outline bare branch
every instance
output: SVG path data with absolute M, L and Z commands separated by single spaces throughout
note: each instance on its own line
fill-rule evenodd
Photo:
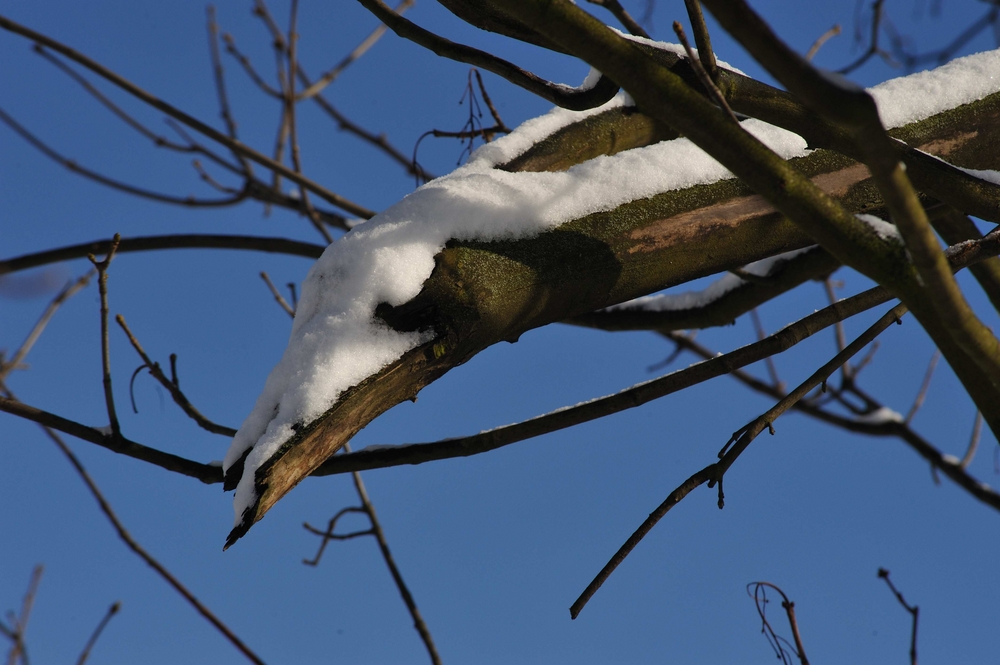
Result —
M 811 61 L 826 42 L 830 39 L 839 35 L 842 31 L 840 24 L 836 24 L 816 39 L 807 52 L 805 56 L 806 60 Z
M 623 7 L 618 0 L 586 0 L 590 3 L 603 7 L 613 14 L 627 31 L 631 34 L 649 39 L 650 35 L 632 17 Z
M 276 301 L 290 317 L 294 318 L 295 314 L 295 310 L 281 294 L 275 286 L 266 272 L 262 271 L 260 275 L 270 290 Z
M 69 461 L 88 488 L 121 540 L 138 556 L 152 568 L 202 616 L 211 624 L 238 650 L 249 660 L 257 665 L 264 665 L 263 661 L 218 618 L 203 604 L 168 570 L 139 544 L 125 528 L 83 465 L 66 444 L 53 432 L 49 431 L 50 436 Z
M 699 0 L 685 0 L 685 5 L 695 38 L 700 63 L 714 85 L 718 81 L 719 73 L 707 26 L 701 8 Z
M 296 101 L 307 100 L 320 93 L 324 88 L 335 80 L 345 69 L 362 56 L 380 39 L 386 30 L 385 24 L 381 24 L 343 59 L 332 68 L 320 76 L 315 82 L 308 86 L 295 97 Z M 414 4 L 414 0 L 403 0 L 392 10 L 397 14 L 401 15 Z
M 110 361 L 108 325 L 107 270 L 112 260 L 120 242 L 120 235 L 116 233 L 112 241 L 111 246 L 104 260 L 98 262 L 94 254 L 89 254 L 88 258 L 97 270 L 100 299 L 101 337 L 102 365 L 104 394 L 112 437 L 116 438 L 120 436 L 120 427 L 117 416 L 113 396 Z
M 119 313 L 115 319 L 125 333 L 133 347 L 144 362 L 144 366 L 158 382 L 167 389 L 176 404 L 193 420 L 201 427 L 210 432 L 231 438 L 236 435 L 236 430 L 213 422 L 207 418 L 196 408 L 192 405 L 176 383 L 167 378 L 157 362 L 153 362 L 146 353 L 137 339 L 128 327 L 123 316 Z M 171 361 L 174 368 L 176 356 L 171 356 Z
M 350 213 L 367 219 L 374 216 L 374 212 L 334 193 L 238 141 L 232 139 L 211 127 L 143 90 L 126 79 L 61 43 L 34 31 L 0 15 L 0 28 L 18 34 L 41 44 L 80 64 L 151 106 L 226 147 L 260 164 L 308 189 L 330 203 Z
M 983 420 L 981 412 L 977 411 L 972 432 L 967 450 L 959 464 L 962 469 L 967 469 L 975 455 L 980 440 Z
M 121 253 L 176 249 L 227 249 L 257 251 L 290 255 L 313 259 L 318 258 L 326 247 L 309 243 L 282 238 L 230 235 L 186 234 L 176 235 L 144 236 L 121 239 L 117 252 Z M 0 261 L 0 275 L 16 272 L 45 265 L 108 252 L 112 241 L 100 240 L 20 256 Z
M 170 471 L 195 478 L 206 483 L 218 483 L 222 481 L 221 465 L 200 463 L 136 443 L 122 436 L 115 437 L 99 429 L 87 426 L 26 404 L 9 396 L 0 396 L 0 411 L 14 415 L 100 446 L 113 452 L 146 462 Z M 10 395 L 9 391 L 0 382 L 0 391 Z
M 222 207 L 234 205 L 247 198 L 248 193 L 245 189 L 235 195 L 217 199 L 201 199 L 191 196 L 179 197 L 161 193 L 134 186 L 101 174 L 86 167 L 80 166 L 77 162 L 58 153 L 31 133 L 0 107 L 0 120 L 39 151 L 68 170 L 107 187 L 144 198 L 160 202 L 189 207 Z
M 81 653 L 77 661 L 77 665 L 84 665 L 98 639 L 106 626 L 115 615 L 120 611 L 121 605 L 121 601 L 117 601 L 110 606 L 108 611 L 99 623 L 92 634 Z
M 896 588 L 891 581 L 889 577 L 889 571 L 883 568 L 879 568 L 878 573 L 878 577 L 885 580 L 890 589 L 904 609 L 911 614 L 912 618 L 911 641 L 909 656 L 911 665 L 917 665 L 917 637 L 919 610 L 919 606 L 909 606 L 902 595 Z
M 62 289 L 49 304 L 22 344 L 9 360 L 5 360 L 0 356 L 0 382 L 4 379 L 11 370 L 18 369 L 56 312 L 64 302 L 88 285 L 95 271 L 88 272 Z
M 910 410 L 905 417 L 904 422 L 909 424 L 923 404 L 935 369 L 941 355 L 939 350 L 936 349 L 928 365 L 925 375 L 918 393 Z
M 577 89 L 549 82 L 506 61 L 480 50 L 452 42 L 422 28 L 395 13 L 380 0 L 360 0 L 363 5 L 398 35 L 430 50 L 438 55 L 479 67 L 498 75 L 538 96 L 564 108 L 572 110 L 585 110 L 599 106 L 612 98 L 618 89 L 618 85 L 603 76 L 593 87 Z

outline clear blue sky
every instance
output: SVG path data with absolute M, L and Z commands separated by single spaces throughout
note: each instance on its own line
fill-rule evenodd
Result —
M 885 566 L 909 601 L 921 607 L 921 662 L 990 662 L 1000 651 L 1000 579 L 996 574 L 1000 516 L 945 480 L 935 486 L 926 464 L 900 442 L 854 436 L 793 414 L 778 421 L 776 436 L 759 439 L 726 477 L 726 510 L 718 511 L 713 490 L 699 489 L 657 527 L 572 623 L 567 608 L 628 535 L 679 482 L 711 461 L 729 435 L 770 405 L 725 377 L 631 412 L 476 457 L 364 474 L 393 551 L 446 663 L 773 662 L 745 584 L 762 579 L 779 585 L 795 600 L 807 652 L 815 662 L 906 662 L 910 620 L 875 574 Z M 371 538 L 331 544 L 319 568 L 302 566 L 319 544 L 301 523 L 322 524 L 338 509 L 356 503 L 348 476 L 304 481 L 233 549 L 220 550 L 232 521 L 231 496 L 211 486 L 69 439 L 128 529 L 269 663 L 424 663 L 426 656 Z M 0 414 L 0 609 L 18 608 L 33 565 L 46 567 L 27 635 L 33 663 L 71 662 L 111 602 L 124 603 L 91 656 L 94 663 L 245 662 L 242 657 L 120 542 L 65 459 L 33 424 Z M 263 254 L 194 250 L 122 255 L 110 271 L 111 311 L 123 314 L 149 353 L 161 362 L 177 352 L 181 385 L 198 408 L 218 422 L 238 427 L 284 348 L 290 323 L 257 276 L 264 269 L 280 284 L 302 281 L 309 261 Z M 399 443 L 472 433 L 617 390 L 652 376 L 646 370 L 672 350 L 651 334 L 612 334 L 555 326 L 489 350 L 366 428 L 353 444 Z M 190 211 L 109 191 L 65 171 L 0 125 L 0 258 L 100 238 L 181 232 L 236 233 L 320 240 L 303 219 L 251 203 L 228 209 Z M 72 46 L 175 105 L 219 126 L 201 3 L 54 2 L 5 3 L 0 12 Z M 109 175 L 167 193 L 211 196 L 184 156 L 165 154 L 129 131 L 19 38 L 0 32 L 0 106 L 64 154 Z M 461 98 L 468 69 L 388 35 L 328 90 L 340 110 L 408 151 L 427 129 L 459 130 L 467 117 Z M 10 386 L 24 401 L 90 425 L 107 424 L 101 389 L 97 290 L 93 285 L 63 307 Z M 300 116 L 304 167 L 313 179 L 373 209 L 384 209 L 414 188 L 402 168 L 343 132 L 307 105 Z M 134 382 L 138 416 L 129 410 L 128 380 L 139 361 L 119 331 L 112 331 L 113 374 L 124 433 L 135 440 L 202 461 L 221 459 L 229 441 L 194 427 L 145 373 Z M 916 322 L 889 329 L 861 385 L 899 412 L 908 410 L 933 349 Z M 855 2 L 810 3 L 775 0 L 755 3 L 794 46 L 803 51 L 835 22 L 846 28 L 819 53 L 818 64 L 833 68 L 853 60 Z M 301 61 L 312 74 L 328 68 L 357 44 L 376 24 L 357 3 L 304 3 L 301 9 Z M 577 83 L 587 66 L 467 28 L 429 0 L 420 0 L 408 16 L 440 33 L 497 52 L 555 80 Z M 943 451 L 962 456 L 975 410 L 943 364 L 914 427 Z M 942 17 L 931 17 L 929 1 L 889 0 L 886 7 L 901 32 L 926 49 L 942 46 L 987 9 L 983 3 L 944 0 Z M 226 58 L 228 86 L 243 141 L 269 152 L 279 112 Z M 28 282 L 7 280 L 0 298 L 0 348 L 16 349 L 51 295 L 27 297 Z M 265 33 L 246 2 L 228 2 L 218 8 L 219 22 L 265 73 L 274 71 Z M 825 301 L 820 285 L 809 284 L 760 312 L 770 331 L 810 312 Z M 832 335 L 820 335 L 777 362 L 784 381 L 797 383 L 834 352 Z M 548 109 L 547 104 L 487 74 L 492 97 L 511 126 Z M 419 150 L 422 163 L 437 174 L 454 167 L 462 148 L 452 140 L 426 139 Z M 749 322 L 703 333 L 698 340 L 724 351 L 753 338 Z M 683 16 L 682 2 L 659 0 L 653 19 L 654 36 L 670 40 L 670 22 Z M 996 442 L 987 434 L 970 471 L 995 485 Z M 761 70 L 716 28 L 718 56 L 755 76 Z M 80 259 L 18 280 L 69 279 L 88 270 Z M 903 73 L 875 60 L 853 76 L 866 86 Z M 144 121 L 166 133 L 159 115 L 102 86 Z M 842 271 L 846 294 L 867 287 L 864 278 Z M 982 35 L 962 52 L 993 48 L 992 35 Z M 874 318 L 871 314 L 847 326 L 855 335 Z M 963 277 L 971 298 L 983 304 L 978 288 Z M 271 6 L 283 22 L 287 5 Z M 774 622 L 787 635 L 776 604 Z

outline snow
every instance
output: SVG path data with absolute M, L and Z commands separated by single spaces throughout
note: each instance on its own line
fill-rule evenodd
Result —
M 876 216 L 868 214 L 858 214 L 854 216 L 865 223 L 868 227 L 872 229 L 879 238 L 886 241 L 902 244 L 904 242 L 898 228 L 894 225 Z
M 235 436 L 223 462 L 226 470 L 249 451 L 233 504 L 238 525 L 246 508 L 255 502 L 254 481 L 256 470 L 294 434 L 293 426 L 311 422 L 328 410 L 342 393 L 432 337 L 430 332 L 403 333 L 392 330 L 373 317 L 377 304 L 402 305 L 417 295 L 434 267 L 434 258 L 449 239 L 486 241 L 530 237 L 590 213 L 610 210 L 630 201 L 731 177 L 731 173 L 685 138 L 596 158 L 560 173 L 513 173 L 495 169 L 567 124 L 627 103 L 623 92 L 602 107 L 582 112 L 555 109 L 476 151 L 465 166 L 427 184 L 371 220 L 357 225 L 328 248 L 307 275 L 286 351 L 268 378 L 255 406 Z M 1000 53 L 963 58 L 943 76 L 930 72 L 887 83 L 873 90 L 888 125 L 895 126 L 980 97 L 1000 86 L 1000 80 L 988 85 L 1000 68 Z M 807 155 L 806 141 L 791 132 L 752 119 L 742 122 L 743 127 L 785 159 Z M 933 99 L 939 92 L 945 101 Z
M 981 170 L 961 168 L 962 167 L 956 167 L 970 175 L 977 178 L 991 183 L 1000 185 L 1000 171 L 994 170 Z
M 938 68 L 887 81 L 868 90 L 876 100 L 883 124 L 889 129 L 898 127 L 927 118 L 938 113 L 979 100 L 1000 89 L 1000 49 L 956 59 Z
M 883 406 L 873 412 L 856 417 L 855 421 L 859 423 L 877 425 L 891 423 L 903 423 L 904 419 L 901 414 L 887 407 Z
M 947 464 L 954 466 L 960 466 L 961 462 L 958 458 L 952 455 L 948 454 L 944 454 L 942 457 L 942 461 Z
M 748 282 L 736 274 L 728 273 L 702 290 L 648 295 L 610 307 L 605 310 L 610 312 L 626 310 L 633 311 L 637 310 L 654 312 L 675 311 L 701 308 L 717 300 L 726 294 Z M 815 248 L 814 244 L 808 247 L 776 255 L 744 266 L 742 271 L 758 277 L 768 277 L 777 265 L 784 263 Z

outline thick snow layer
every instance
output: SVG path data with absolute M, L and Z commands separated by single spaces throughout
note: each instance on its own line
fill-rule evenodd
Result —
M 223 461 L 226 470 L 250 449 L 234 502 L 237 524 L 247 506 L 253 505 L 255 471 L 293 435 L 293 425 L 311 422 L 328 410 L 342 392 L 384 367 L 427 339 L 426 334 L 394 332 L 373 317 L 377 304 L 401 305 L 416 296 L 434 267 L 434 257 L 449 239 L 492 239 L 529 237 L 590 213 L 609 210 L 630 201 L 731 177 L 731 173 L 685 138 L 597 158 L 560 173 L 511 173 L 493 168 L 517 156 L 548 135 L 577 120 L 626 103 L 621 94 L 605 106 L 581 113 L 558 109 L 525 123 L 511 134 L 477 150 L 466 165 L 427 184 L 381 214 L 356 227 L 328 248 L 307 275 L 286 352 L 268 378 L 256 405 L 236 435 Z M 975 99 L 1000 86 L 982 83 L 1000 68 L 1000 56 L 995 53 L 961 60 L 946 77 L 951 85 L 941 104 L 929 98 L 944 85 L 937 75 L 917 75 L 881 86 L 875 93 L 886 114 L 899 105 L 907 109 L 897 124 Z M 806 154 L 806 144 L 802 137 L 755 120 L 746 120 L 743 126 L 785 159 Z M 970 89 L 964 93 L 953 88 L 965 85 Z
M 983 98 L 1000 90 L 1000 49 L 968 56 L 954 60 L 938 68 L 887 81 L 868 90 L 876 100 L 883 124 L 890 129 L 902 126 Z

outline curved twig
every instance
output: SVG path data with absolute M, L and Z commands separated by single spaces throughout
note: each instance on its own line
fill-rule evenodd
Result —
M 440 56 L 479 67 L 498 75 L 538 96 L 566 109 L 579 111 L 597 107 L 607 102 L 617 93 L 619 86 L 603 75 L 594 86 L 587 88 L 574 88 L 561 84 L 552 83 L 511 63 L 486 52 L 445 39 L 425 29 L 398 15 L 380 0 L 358 0 L 371 12 L 399 36 L 414 42 Z

